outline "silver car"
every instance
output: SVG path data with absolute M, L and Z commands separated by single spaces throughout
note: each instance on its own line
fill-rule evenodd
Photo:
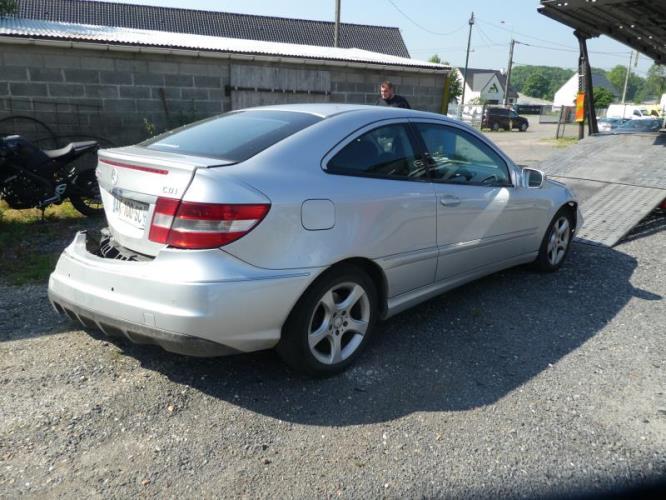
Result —
M 337 373 L 354 361 L 370 338 L 377 322 L 468 281 L 513 266 L 529 263 L 546 272 L 561 267 L 575 231 L 582 221 L 573 192 L 535 170 L 520 169 L 486 137 L 463 123 L 435 114 L 395 108 L 323 104 L 266 107 L 235 111 L 181 128 L 134 146 L 100 151 L 97 171 L 108 227 L 100 232 L 80 232 L 62 254 L 49 282 L 49 297 L 56 310 L 92 328 L 136 342 L 157 344 L 169 351 L 198 356 L 210 356 L 275 348 L 292 367 L 316 374 Z

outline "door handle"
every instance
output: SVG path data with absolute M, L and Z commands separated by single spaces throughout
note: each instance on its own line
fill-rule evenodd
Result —
M 454 196 L 448 195 L 446 196 L 441 196 L 440 201 L 441 205 L 448 207 L 452 207 L 460 205 L 461 201 L 460 198 Z

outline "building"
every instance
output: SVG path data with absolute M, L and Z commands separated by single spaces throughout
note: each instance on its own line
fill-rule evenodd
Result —
M 553 104 L 553 109 L 559 109 L 563 106 L 575 106 L 575 102 L 579 87 L 579 75 L 575 73 L 555 94 Z M 609 90 L 616 98 L 618 95 L 618 91 L 608 80 L 604 74 L 593 72 L 592 73 L 592 87 L 596 88 L 600 87 Z
M 153 133 L 223 112 L 250 106 L 298 102 L 331 102 L 377 104 L 379 82 L 389 78 L 414 108 L 438 112 L 441 108 L 442 87 L 450 70 L 448 66 L 410 59 L 397 29 L 344 24 L 342 32 L 356 36 L 346 43 L 363 47 L 335 48 L 326 45 L 326 31 L 322 28 L 332 24 L 301 20 L 232 15 L 221 13 L 72 0 L 19 0 L 18 15 L 0 19 L 0 118 L 18 114 L 39 120 L 61 135 L 94 135 L 117 144 L 136 142 Z M 226 16 L 242 25 L 226 36 L 216 35 Z M 292 43 L 296 35 L 308 44 Z M 258 17 L 254 24 L 247 17 Z M 392 43 L 383 43 L 392 36 Z
M 482 69 L 468 68 L 467 73 L 467 77 L 465 78 L 465 70 L 457 68 L 457 76 L 460 82 L 465 81 L 465 100 L 464 104 L 503 104 L 506 91 L 506 74 L 494 69 Z M 508 103 L 513 104 L 518 99 L 518 94 L 511 88 Z

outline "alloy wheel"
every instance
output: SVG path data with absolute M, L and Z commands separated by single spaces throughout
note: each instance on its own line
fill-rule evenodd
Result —
M 553 266 L 557 266 L 563 259 L 566 254 L 570 241 L 571 234 L 570 225 L 568 218 L 564 216 L 560 216 L 553 224 L 547 248 L 547 255 L 549 263 Z

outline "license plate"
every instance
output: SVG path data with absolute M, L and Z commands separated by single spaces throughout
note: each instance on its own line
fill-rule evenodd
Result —
M 148 210 L 148 204 L 131 200 L 114 197 L 113 208 L 113 213 L 121 220 L 133 226 L 141 229 L 145 228 Z

